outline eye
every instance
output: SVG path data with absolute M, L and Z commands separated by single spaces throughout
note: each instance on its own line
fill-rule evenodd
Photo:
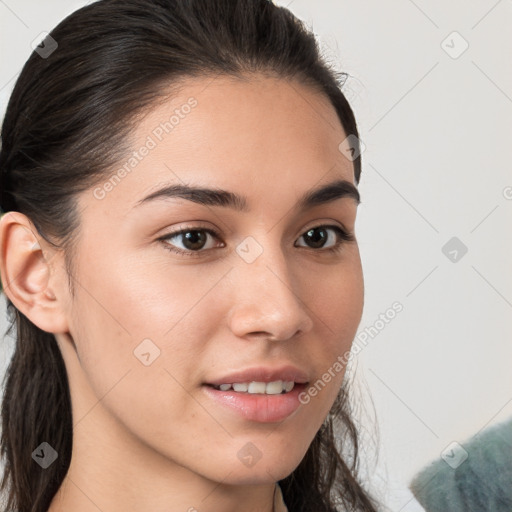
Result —
M 199 256 L 203 249 L 208 249 L 212 248 L 211 243 L 208 246 L 208 238 L 211 237 L 220 238 L 217 232 L 211 229 L 197 227 L 195 228 L 186 228 L 181 230 L 164 236 L 160 240 L 165 241 L 164 247 L 173 252 L 186 256 Z M 173 244 L 169 243 L 168 240 L 181 239 L 182 248 L 177 247 Z
M 335 252 L 341 250 L 344 241 L 354 241 L 355 239 L 354 235 L 336 225 L 322 225 L 311 228 L 304 233 L 298 240 L 302 239 L 306 240 L 310 248 L 326 250 Z M 329 243 L 331 245 L 326 247 Z
M 214 230 L 197 226 L 183 229 L 163 236 L 159 239 L 163 242 L 166 249 L 183 256 L 190 257 L 199 257 L 205 250 L 214 248 L 214 246 L 209 238 L 213 238 L 219 240 L 219 234 Z M 298 240 L 304 239 L 308 245 L 297 245 L 300 247 L 308 247 L 311 249 L 319 249 L 323 251 L 335 252 L 340 251 L 344 242 L 354 241 L 355 238 L 353 234 L 335 225 L 321 225 L 308 229 Z M 173 240 L 180 241 L 182 248 L 176 246 Z M 219 247 L 225 246 L 222 242 Z

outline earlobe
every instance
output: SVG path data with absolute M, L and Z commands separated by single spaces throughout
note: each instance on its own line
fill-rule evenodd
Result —
M 35 227 L 28 217 L 18 212 L 7 212 L 0 220 L 0 271 L 3 291 L 9 298 L 17 309 L 34 324 L 44 331 L 55 333 L 68 331 L 65 313 L 62 307 L 63 301 L 59 299 L 53 288 L 58 270 L 55 265 L 50 265 L 50 261 L 57 260 L 56 251 L 40 237 Z

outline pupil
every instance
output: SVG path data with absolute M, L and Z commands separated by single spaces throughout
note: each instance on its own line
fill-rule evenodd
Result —
M 184 244 L 187 248 L 191 250 L 196 249 L 201 249 L 204 245 L 206 240 L 206 236 L 204 232 L 195 230 L 184 233 L 186 242 Z
M 312 240 L 314 247 L 322 247 L 326 240 L 325 230 L 321 228 L 316 228 L 309 230 L 306 234 L 306 236 L 311 240 Z M 319 236 L 314 236 L 315 231 L 318 235 L 318 233 L 324 233 Z

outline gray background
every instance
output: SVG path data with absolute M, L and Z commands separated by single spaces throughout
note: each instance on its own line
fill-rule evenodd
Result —
M 510 124 L 512 119 L 512 74 L 511 1 L 370 0 L 324 1 L 291 0 L 275 2 L 288 7 L 314 29 L 327 56 L 350 75 L 344 88 L 356 113 L 365 150 L 360 188 L 362 197 L 357 228 L 365 276 L 365 311 L 359 330 L 373 333 L 357 357 L 355 401 L 362 404 L 361 428 L 368 462 L 367 477 L 391 510 L 411 512 L 422 510 L 406 488 L 415 472 L 449 448 L 460 454 L 468 438 L 487 426 L 502 421 L 512 414 L 511 334 L 512 284 L 512 236 L 512 189 Z M 0 110 L 2 114 L 18 73 L 31 51 L 31 43 L 85 2 L 0 0 Z M 376 321 L 398 300 L 404 310 L 382 328 Z M 12 344 L 6 338 L 0 352 L 0 363 L 8 364 Z M 371 423 L 375 411 L 380 435 L 376 438 Z

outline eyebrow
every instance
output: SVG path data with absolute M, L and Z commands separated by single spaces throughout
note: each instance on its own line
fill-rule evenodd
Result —
M 136 203 L 135 207 L 156 200 L 163 200 L 171 198 L 182 198 L 206 206 L 228 207 L 241 212 L 249 212 L 248 200 L 243 196 L 218 188 L 213 189 L 194 186 L 186 184 L 172 184 L 164 187 L 153 192 Z M 295 207 L 298 210 L 303 209 L 303 210 L 344 198 L 349 198 L 354 200 L 358 205 L 361 201 L 358 189 L 350 182 L 346 180 L 338 180 L 307 192 L 299 198 Z

